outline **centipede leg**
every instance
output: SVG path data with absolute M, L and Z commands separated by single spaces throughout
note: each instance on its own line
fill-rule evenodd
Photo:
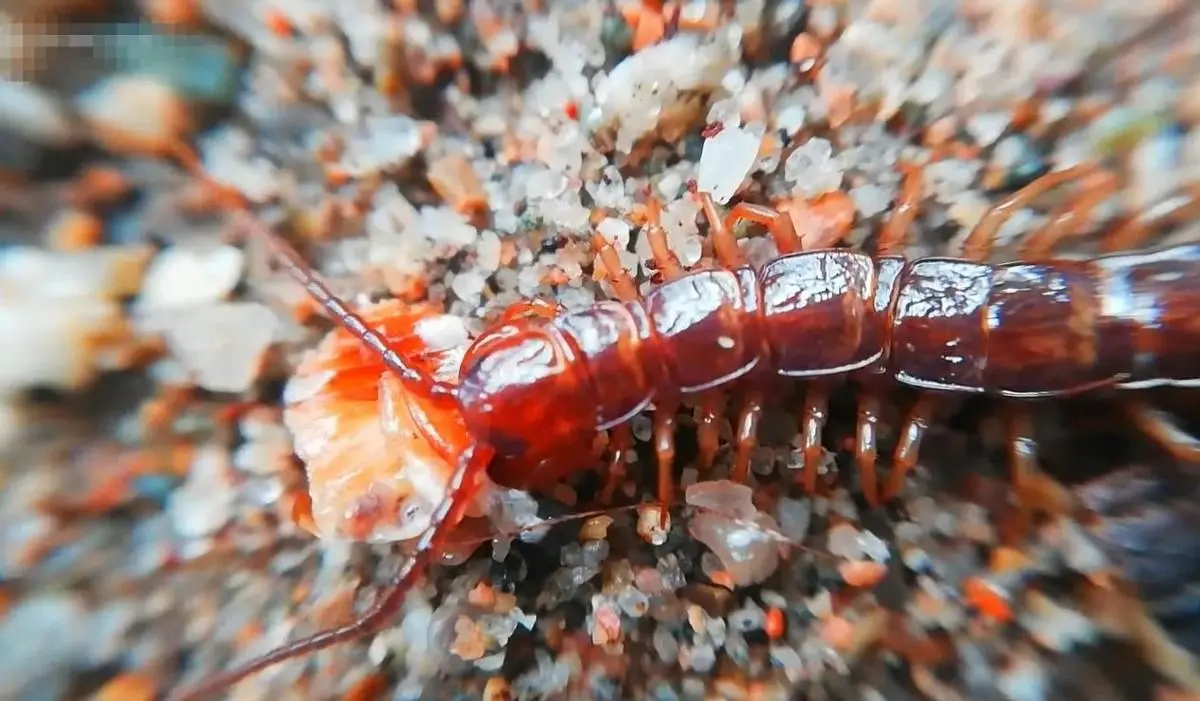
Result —
M 623 484 L 626 474 L 627 457 L 633 446 L 633 439 L 629 422 L 613 427 L 610 432 L 609 459 L 604 484 L 601 490 L 599 500 L 602 505 L 607 505 L 612 503 L 616 490 Z
M 558 305 L 543 299 L 532 299 L 519 301 L 506 308 L 496 321 L 497 324 L 506 323 L 520 319 L 533 317 L 545 319 L 550 319 L 561 313 L 562 308 Z
M 676 448 L 675 444 L 676 416 L 679 406 L 678 399 L 656 403 L 653 421 L 653 430 L 657 467 L 658 494 L 660 503 L 660 515 L 662 527 L 666 527 L 668 520 L 668 509 L 674 498 L 674 488 L 673 471 Z
M 1106 200 L 1119 191 L 1120 181 L 1111 171 L 1103 170 L 1085 178 L 1083 185 L 1084 192 L 1078 197 L 1067 202 L 1051 215 L 1049 223 L 1029 235 L 1022 245 L 1021 258 L 1030 260 L 1043 259 L 1051 255 L 1053 249 L 1067 239 L 1078 235 L 1083 229 L 1093 211 Z
M 697 466 L 702 470 L 706 470 L 713 465 L 720 441 L 719 422 L 721 411 L 723 407 L 723 393 L 716 391 L 711 391 L 702 394 L 696 407 L 694 415 L 697 423 L 697 434 L 699 453 L 697 459 Z
M 710 229 L 710 238 L 712 242 L 714 251 L 721 264 L 730 269 L 737 268 L 746 262 L 730 226 L 729 219 L 722 219 L 710 194 L 701 192 L 697 197 Z
M 1135 249 L 1144 245 L 1151 236 L 1156 226 L 1174 221 L 1185 221 L 1200 218 L 1200 185 L 1192 184 L 1185 188 L 1185 192 L 1182 196 L 1183 200 L 1181 204 L 1164 212 L 1159 212 L 1149 220 L 1139 216 L 1130 217 L 1121 225 L 1114 228 L 1106 234 L 1100 245 L 1101 251 L 1105 253 L 1113 253 L 1118 251 Z
M 660 224 L 661 204 L 657 199 L 652 199 L 649 204 L 649 222 L 645 234 L 649 242 L 652 256 L 658 269 L 665 279 L 673 279 L 682 275 L 685 271 L 678 258 L 670 247 L 666 233 Z
M 479 483 L 478 477 L 485 471 L 494 451 L 485 446 L 475 445 L 463 452 L 447 486 L 446 496 L 432 515 L 430 525 L 420 536 L 413 555 L 404 562 L 375 603 L 352 623 L 322 632 L 277 648 L 238 667 L 205 679 L 197 686 L 173 697 L 173 701 L 191 701 L 209 697 L 249 676 L 278 663 L 370 635 L 382 628 L 401 607 L 406 593 L 423 573 L 433 553 L 444 541 L 450 530 L 448 526 L 460 520 L 474 495 Z
M 925 394 L 918 398 L 900 431 L 900 439 L 895 451 L 891 471 L 883 496 L 885 503 L 898 497 L 903 490 L 907 476 L 917 462 L 921 442 L 934 417 L 936 402 L 932 395 Z
M 763 397 L 761 391 L 754 391 L 747 395 L 739 416 L 735 437 L 736 451 L 734 465 L 730 476 L 731 480 L 740 483 L 744 483 L 748 480 L 750 460 L 757 445 L 757 433 L 763 410 Z
M 824 455 L 822 443 L 822 438 L 828 416 L 828 388 L 818 382 L 807 388 L 801 424 L 802 446 L 804 463 L 801 477 L 803 486 L 808 495 L 816 494 L 818 471 Z
M 884 256 L 902 255 L 904 246 L 909 242 L 913 224 L 919 212 L 919 205 L 924 196 L 924 171 L 914 164 L 905 162 L 899 165 L 899 169 L 904 173 L 905 177 L 900 194 L 887 221 L 883 226 L 878 239 L 876 256 Z
M 728 219 L 722 220 L 709 193 L 698 193 L 698 198 L 710 228 L 710 236 L 716 256 L 721 265 L 728 269 L 735 269 L 745 264 L 745 259 L 728 225 Z M 702 466 L 710 465 L 719 440 L 719 428 L 714 413 L 709 411 L 705 414 L 714 420 L 702 422 L 700 431 L 701 457 L 700 462 Z M 707 409 L 710 402 L 720 403 L 720 395 L 715 393 L 701 398 L 701 409 Z M 752 403 L 749 397 L 739 420 L 739 426 L 743 426 L 745 421 L 749 420 L 745 413 Z M 735 463 L 733 479 L 738 480 L 736 476 L 741 473 L 735 465 L 740 463 Z M 741 450 L 740 430 L 737 450 Z M 757 426 L 757 416 L 752 421 L 753 425 Z M 737 461 L 742 457 L 739 451 Z M 745 481 L 743 476 L 740 481 Z
M 594 232 L 591 241 L 597 257 L 596 265 L 602 267 L 612 286 L 614 294 L 621 301 L 636 301 L 640 296 L 631 276 L 621 263 L 616 250 L 610 241 L 598 232 Z M 600 503 L 604 505 L 611 504 L 616 491 L 624 481 L 626 473 L 627 455 L 633 444 L 633 440 L 630 425 L 626 423 L 613 427 L 610 432 L 610 454 L 604 484 L 600 492 Z
M 874 507 L 880 504 L 876 467 L 877 453 L 877 426 L 879 421 L 880 401 L 878 396 L 869 391 L 861 394 L 858 398 L 857 432 L 855 448 L 855 460 L 859 471 L 860 483 L 864 497 L 869 504 Z
M 620 301 L 632 301 L 637 299 L 640 295 L 629 273 L 621 263 L 618 253 L 612 244 L 600 232 L 593 232 L 592 237 L 592 244 L 597 256 L 599 265 L 603 266 L 605 272 L 612 285 L 614 294 Z
M 1000 228 L 1016 212 L 1029 205 L 1032 201 L 1062 184 L 1077 180 L 1096 171 L 1098 167 L 1088 162 L 1045 174 L 991 207 L 984 215 L 968 235 L 964 242 L 962 252 L 964 258 L 983 261 L 989 258 Z
M 741 202 L 733 207 L 726 216 L 724 224 L 724 229 L 731 232 L 732 228 L 741 220 L 753 221 L 766 227 L 773 238 L 779 251 L 784 254 L 801 250 L 802 241 L 795 230 L 791 216 L 766 206 L 751 203 Z
M 1189 433 L 1168 413 L 1136 400 L 1126 400 L 1122 405 L 1138 428 L 1176 458 L 1183 461 L 1200 463 L 1200 440 Z
M 1015 519 L 1007 539 L 1011 542 L 1017 541 L 1028 531 L 1031 518 L 1030 490 L 1039 470 L 1037 463 L 1037 447 L 1033 435 L 1033 427 L 1028 410 L 1022 407 L 1010 406 L 1008 411 L 1009 455 L 1012 486 L 1016 496 L 1017 508 Z

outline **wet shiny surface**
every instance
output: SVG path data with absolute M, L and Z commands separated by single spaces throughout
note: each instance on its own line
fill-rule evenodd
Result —
M 986 320 L 987 306 L 992 285 L 992 267 L 986 264 L 952 259 L 929 258 L 912 262 L 902 275 L 893 321 L 891 365 L 898 381 L 918 387 L 981 393 L 985 387 L 983 373 L 987 349 Z
M 694 272 L 661 285 L 647 296 L 645 304 L 657 334 L 662 356 L 676 387 L 683 392 L 699 391 L 731 380 L 746 373 L 758 363 L 761 348 L 758 341 L 756 317 L 748 312 L 747 295 L 734 272 L 721 270 Z
M 1130 362 L 1131 377 L 1127 385 L 1134 388 L 1164 384 L 1191 386 L 1200 385 L 1200 251 L 1200 244 L 1188 244 L 1159 251 L 1103 257 L 1095 262 L 1104 274 L 1103 312 L 1114 331 L 1106 333 L 1105 342 L 1128 344 L 1132 355 Z
M 987 310 L 987 360 L 983 379 L 989 390 L 1007 394 L 1051 394 L 1100 385 L 1113 378 L 1117 368 L 1103 366 L 1100 361 L 1097 325 L 1099 307 L 1095 270 L 1090 264 L 1064 261 L 1041 264 L 1011 263 L 995 268 Z
M 824 375 L 862 368 L 882 355 L 884 316 L 875 310 L 874 299 L 876 284 L 875 265 L 865 254 L 848 251 L 813 251 L 783 256 L 764 266 L 761 274 L 766 335 L 774 355 L 776 371 L 781 375 L 798 376 Z
M 654 343 L 649 318 L 641 305 L 605 301 L 563 315 L 555 323 L 571 340 L 587 367 L 597 402 L 597 426 L 601 430 L 625 420 L 643 409 L 653 396 L 663 377 L 663 368 Z
M 503 325 L 484 334 L 464 361 L 459 394 L 465 420 L 471 431 L 496 449 L 498 459 L 489 471 L 494 479 L 505 486 L 519 488 L 552 483 L 562 471 L 569 471 L 591 443 L 596 419 L 596 401 L 586 367 L 558 329 L 543 319 L 527 319 Z

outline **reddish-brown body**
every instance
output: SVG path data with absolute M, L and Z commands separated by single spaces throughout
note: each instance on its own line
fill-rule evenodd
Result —
M 710 462 L 716 447 L 716 393 L 732 388 L 746 397 L 735 428 L 734 479 L 745 479 L 764 398 L 780 376 L 808 382 L 802 425 L 805 489 L 815 491 L 829 380 L 851 380 L 861 387 L 856 455 L 864 497 L 875 505 L 898 494 L 912 465 L 939 393 L 987 393 L 1012 398 L 1050 397 L 1103 388 L 1135 388 L 1158 384 L 1194 385 L 1200 381 L 1200 323 L 1191 312 L 1200 307 L 1200 244 L 1079 261 L 1053 260 L 1046 252 L 1075 231 L 1112 181 L 1100 178 L 1089 196 L 1031 236 L 1022 251 L 1028 262 L 987 263 L 994 234 L 1009 213 L 1058 185 L 1096 176 L 1098 169 L 1085 165 L 1049 173 L 993 208 L 967 237 L 962 258 L 902 259 L 901 251 L 921 196 L 921 172 L 909 166 L 901 198 L 879 236 L 877 257 L 846 249 L 801 250 L 789 217 L 758 205 L 740 203 L 722 220 L 710 198 L 700 195 L 719 267 L 686 272 L 670 252 L 654 206 L 647 233 L 663 283 L 641 297 L 608 242 L 596 234 L 597 266 L 609 274 L 617 299 L 570 312 L 539 303 L 516 307 L 465 350 L 457 382 L 440 381 L 396 349 L 328 291 L 302 259 L 280 239 L 268 236 L 279 259 L 340 324 L 380 358 L 412 395 L 413 422 L 445 453 L 450 432 L 467 441 L 467 448 L 443 456 L 456 465 L 443 501 L 385 596 L 355 623 L 290 644 L 207 682 L 186 699 L 223 687 L 273 663 L 371 633 L 388 619 L 452 525 L 461 518 L 485 471 L 496 483 L 515 488 L 546 488 L 568 475 L 597 465 L 597 434 L 608 429 L 613 456 L 602 500 L 610 498 L 624 471 L 623 451 L 630 447 L 629 420 L 653 403 L 660 501 L 671 502 L 674 417 L 682 395 L 695 395 L 702 414 L 699 463 Z M 901 428 L 887 488 L 877 489 L 875 469 L 879 393 L 898 383 L 924 391 Z M 747 265 L 730 230 L 741 218 L 766 224 L 782 253 L 758 270 Z M 1160 414 L 1131 401 L 1135 423 L 1181 456 L 1200 461 L 1200 443 L 1181 433 Z M 1026 413 L 1017 410 L 1011 423 L 1014 488 L 1022 495 L 1037 464 Z M 1105 235 L 1109 247 L 1145 239 L 1149 224 L 1133 219 Z M 1192 217 L 1200 207 L 1200 193 L 1194 193 L 1172 216 Z
M 521 488 L 544 486 L 594 463 L 587 448 L 595 431 L 608 429 L 639 413 L 658 396 L 701 392 L 729 384 L 762 381 L 764 374 L 798 378 L 846 377 L 875 384 L 884 377 L 923 390 L 994 394 L 1014 398 L 1051 397 L 1099 387 L 1142 387 L 1159 384 L 1194 385 L 1200 382 L 1200 316 L 1180 311 L 1200 308 L 1200 243 L 1146 253 L 1111 255 L 1085 261 L 992 264 L 952 258 L 878 259 L 844 249 L 797 252 L 773 260 L 762 269 L 702 270 L 659 285 L 645 300 L 608 301 L 550 318 L 532 316 L 508 322 L 480 336 L 462 368 L 458 396 L 469 431 L 498 451 L 489 472 L 498 483 Z

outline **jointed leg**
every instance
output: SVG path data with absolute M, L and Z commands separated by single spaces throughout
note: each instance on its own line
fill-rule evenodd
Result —
M 619 257 L 611 242 L 598 232 L 592 234 L 592 244 L 597 256 L 596 265 L 602 267 L 612 286 L 613 291 L 619 300 L 626 302 L 637 300 L 640 296 L 634 283 L 627 270 L 621 265 Z M 600 493 L 600 503 L 606 505 L 611 503 L 616 491 L 624 480 L 626 472 L 626 455 L 633 445 L 633 440 L 630 425 L 626 423 L 615 427 L 610 432 L 610 456 L 604 484 Z
M 882 496 L 885 503 L 899 496 L 903 489 L 907 475 L 916 464 L 921 442 L 934 417 L 935 401 L 932 395 L 924 394 L 919 397 L 900 431 L 900 441 L 897 446 L 893 458 L 893 462 L 887 485 Z
M 735 269 L 745 264 L 745 259 L 728 225 L 728 219 L 723 221 L 709 193 L 699 193 L 698 198 L 709 224 L 711 238 L 714 251 L 720 264 L 727 269 Z M 756 438 L 755 431 L 761 410 L 761 398 L 748 397 L 741 411 L 738 421 L 737 451 L 731 479 L 741 482 L 746 480 L 749 455 L 753 450 Z M 710 450 L 714 451 L 719 437 L 717 433 L 718 427 L 714 421 L 710 428 L 702 427 L 700 438 L 701 446 L 701 463 L 706 466 L 705 455 Z M 709 443 L 713 444 L 711 449 L 706 447 Z M 711 435 L 706 435 L 706 431 L 711 431 Z
M 1018 541 L 1028 530 L 1031 519 L 1029 493 L 1039 470 L 1037 464 L 1037 446 L 1033 436 L 1033 429 L 1028 410 L 1023 407 L 1011 406 L 1008 413 L 1009 455 L 1011 471 L 1011 479 L 1017 502 L 1016 518 L 1009 535 L 1011 541 Z
M 878 490 L 878 481 L 876 469 L 877 449 L 877 427 L 879 419 L 880 403 L 878 396 L 869 391 L 864 391 L 858 398 L 857 434 L 855 448 L 855 458 L 860 477 L 860 482 L 864 497 L 871 506 L 878 506 L 881 502 Z
M 522 300 L 517 302 L 505 309 L 497 319 L 495 323 L 502 324 L 522 318 L 535 317 L 545 319 L 550 319 L 558 315 L 562 310 L 561 306 L 542 299 L 536 299 Z
M 1179 206 L 1168 211 L 1159 213 L 1149 220 L 1141 216 L 1133 216 L 1107 234 L 1101 243 L 1101 250 L 1107 254 L 1127 250 L 1134 250 L 1143 246 L 1151 236 L 1155 227 L 1174 221 L 1189 221 L 1200 218 L 1200 185 L 1192 184 L 1185 187 L 1184 202 Z
M 618 254 L 611 242 L 598 232 L 593 232 L 592 237 L 592 244 L 597 256 L 597 264 L 603 266 L 605 272 L 612 285 L 616 297 L 622 301 L 632 301 L 640 297 L 637 289 L 629 273 L 622 265 Z
M 903 255 L 903 248 L 911 238 L 912 226 L 919 212 L 919 205 L 924 196 L 923 171 L 916 165 L 909 163 L 902 163 L 899 167 L 906 174 L 901 192 L 890 216 L 880 232 L 877 247 L 877 255 L 881 257 L 886 256 Z
M 1079 235 L 1095 208 L 1120 190 L 1120 180 L 1107 169 L 1086 177 L 1082 186 L 1084 191 L 1081 195 L 1068 201 L 1052 214 L 1049 223 L 1029 235 L 1022 245 L 1021 258 L 1029 260 L 1043 259 L 1050 256 L 1054 248 L 1067 239 Z
M 697 433 L 699 448 L 697 465 L 701 470 L 706 470 L 712 466 L 719 446 L 719 423 L 724 403 L 724 394 L 719 391 L 710 391 L 701 395 L 694 414 L 697 424 Z
M 208 697 L 255 673 L 281 662 L 372 634 L 382 628 L 400 608 L 406 594 L 426 568 L 435 550 L 443 544 L 453 525 L 461 519 L 478 487 L 478 478 L 485 470 L 494 452 L 486 446 L 477 445 L 469 448 L 461 455 L 456 469 L 447 486 L 446 496 L 431 517 L 430 525 L 421 535 L 413 555 L 404 562 L 383 593 L 369 609 L 350 624 L 321 632 L 307 638 L 289 643 L 250 661 L 242 666 L 205 679 L 197 686 L 174 697 L 175 701 L 188 701 Z
M 744 484 L 748 478 L 750 461 L 757 444 L 757 430 L 763 411 L 763 401 L 762 392 L 754 391 L 747 394 L 744 404 L 740 412 L 735 436 L 736 450 L 734 465 L 731 474 L 730 480 Z
M 724 229 L 731 232 L 737 223 L 743 220 L 751 221 L 765 226 L 773 238 L 780 253 L 785 254 L 801 251 L 801 240 L 795 229 L 790 215 L 765 206 L 743 202 L 734 206 L 727 215 L 724 224 Z
M 603 505 L 611 504 L 617 489 L 623 484 L 626 474 L 627 456 L 633 446 L 633 439 L 629 422 L 613 427 L 609 432 L 609 461 L 605 475 L 605 481 L 600 493 L 599 501 Z
M 723 221 L 709 193 L 698 193 L 697 197 L 708 222 L 714 251 L 720 263 L 727 268 L 732 269 L 745 264 L 745 259 L 727 221 Z
M 1200 440 L 1186 431 L 1169 413 L 1154 408 L 1140 401 L 1131 399 L 1123 401 L 1123 406 L 1137 427 L 1177 459 L 1184 461 L 1200 463 Z
M 816 493 L 818 472 L 824 453 L 822 445 L 822 438 L 828 416 L 828 388 L 821 383 L 813 383 L 807 388 L 801 424 L 802 446 L 804 462 L 802 476 L 805 491 L 811 495 Z
M 669 518 L 669 506 L 674 496 L 673 467 L 675 452 L 676 414 L 679 409 L 678 397 L 656 397 L 653 423 L 655 447 L 658 464 L 658 486 L 661 524 L 665 527 Z M 660 205 L 656 199 L 650 202 L 650 216 L 646 233 L 650 238 L 652 255 L 658 270 L 665 280 L 675 279 L 684 274 L 684 269 L 669 247 L 665 232 L 659 223 Z
M 1043 175 L 995 205 L 987 211 L 967 237 L 963 245 L 963 257 L 973 260 L 985 260 L 990 257 L 996 236 L 1001 226 L 1016 212 L 1029 205 L 1032 201 L 1062 184 L 1080 179 L 1095 172 L 1098 167 L 1092 164 L 1081 164 Z
M 649 204 L 649 219 L 645 234 L 648 238 L 652 256 L 658 270 L 666 280 L 679 277 L 685 272 L 683 267 L 674 252 L 670 248 L 666 233 L 660 224 L 661 204 L 657 199 L 652 199 Z
M 677 400 L 672 399 L 656 404 L 653 420 L 653 437 L 657 462 L 658 495 L 660 503 L 660 515 L 663 526 L 668 522 L 669 506 L 674 498 L 673 470 L 675 453 L 676 414 L 680 405 Z
M 903 163 L 899 166 L 905 175 L 903 185 L 892 213 L 880 232 L 876 255 L 880 257 L 903 255 L 905 246 L 910 242 L 913 224 L 919 212 L 919 206 L 924 196 L 923 169 L 911 163 Z M 858 396 L 858 411 L 856 429 L 855 458 L 860 477 L 860 483 L 865 500 L 873 507 L 881 504 L 884 496 L 879 493 L 877 468 L 877 428 L 880 410 L 880 399 L 872 390 L 865 390 Z

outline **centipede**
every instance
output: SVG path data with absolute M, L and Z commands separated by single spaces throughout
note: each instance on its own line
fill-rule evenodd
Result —
M 1200 381 L 1200 242 L 1143 249 L 1160 227 L 1200 216 L 1200 186 L 1187 189 L 1152 211 L 1120 221 L 1102 230 L 1100 254 L 1084 259 L 1055 256 L 1061 243 L 1084 234 L 1092 211 L 1118 188 L 1117 179 L 1098 163 L 1082 163 L 1046 173 L 993 205 L 966 236 L 959 256 L 906 258 L 924 189 L 919 165 L 902 163 L 903 185 L 870 253 L 834 244 L 805 251 L 790 216 L 765 205 L 741 201 L 722 214 L 709 192 L 694 191 L 706 222 L 715 264 L 688 270 L 670 250 L 656 199 L 648 199 L 646 228 L 658 281 L 642 293 L 609 239 L 592 232 L 595 265 L 610 283 L 611 298 L 571 311 L 535 298 L 516 304 L 470 342 L 452 367 L 437 366 L 397 343 L 376 317 L 353 311 L 284 238 L 247 212 L 242 218 L 279 264 L 346 335 L 384 367 L 405 421 L 449 467 L 444 497 L 428 516 L 412 551 L 371 607 L 349 624 L 289 643 L 175 695 L 177 699 L 203 698 L 275 664 L 373 634 L 390 621 L 486 481 L 516 490 L 546 490 L 578 473 L 600 467 L 604 476 L 599 500 L 609 502 L 626 475 L 634 418 L 650 410 L 660 513 L 674 502 L 676 413 L 688 401 L 711 418 L 729 395 L 739 397 L 730 480 L 746 482 L 764 409 L 783 383 L 802 387 L 800 487 L 816 494 L 830 394 L 836 386 L 851 386 L 858 401 L 853 455 L 862 498 L 876 508 L 900 496 L 941 401 L 978 394 L 1005 401 L 1011 481 L 1018 502 L 1039 468 L 1028 406 L 1038 401 L 1091 393 L 1112 393 L 1138 429 L 1177 459 L 1200 463 L 1200 444 L 1172 416 L 1146 403 L 1140 390 L 1159 386 L 1195 388 Z M 1016 261 L 991 262 L 1000 227 L 1017 211 L 1060 189 L 1081 182 L 1083 187 L 1022 242 Z M 877 433 L 883 398 L 900 387 L 917 394 L 901 426 L 886 472 L 880 469 Z M 744 222 L 764 227 L 779 253 L 761 266 L 749 263 L 734 232 Z M 698 422 L 698 468 L 712 466 L 719 441 L 716 420 Z
M 444 499 L 383 597 L 353 623 L 287 645 L 210 680 L 181 698 L 207 695 L 271 665 L 375 632 L 395 613 L 452 524 L 461 519 L 484 474 L 497 484 L 521 490 L 543 489 L 596 464 L 596 434 L 611 432 L 603 500 L 620 481 L 633 440 L 629 421 L 652 404 L 659 502 L 673 501 L 674 421 L 680 402 L 689 397 L 708 407 L 725 391 L 742 395 L 731 479 L 745 482 L 766 397 L 780 380 L 805 382 L 802 485 L 810 494 L 817 489 L 817 466 L 831 383 L 852 382 L 859 392 L 855 455 L 864 499 L 876 506 L 896 497 L 915 463 L 939 397 L 980 393 L 1011 400 L 1010 442 L 1013 487 L 1018 493 L 1037 468 L 1028 416 L 1020 402 L 1102 391 L 1200 385 L 1200 325 L 1190 311 L 1200 306 L 1200 243 L 1130 253 L 1111 252 L 1085 260 L 1055 259 L 1052 249 L 1083 226 L 1079 207 L 1098 198 L 1080 197 L 1027 238 L 1018 261 L 988 263 L 997 230 L 1012 213 L 1059 186 L 1104 174 L 1098 166 L 1083 164 L 1048 173 L 993 206 L 966 238 L 961 256 L 907 259 L 901 254 L 921 196 L 920 169 L 908 167 L 899 202 L 881 230 L 875 255 L 844 248 L 804 250 L 789 218 L 765 206 L 739 202 L 723 217 L 708 194 L 698 193 L 719 266 L 686 272 L 671 253 L 652 205 L 648 232 L 663 282 L 642 296 L 609 241 L 597 232 L 592 239 L 598 261 L 611 275 L 614 298 L 569 311 L 535 300 L 514 307 L 470 343 L 452 380 L 439 378 L 398 350 L 332 292 L 289 243 L 264 228 L 259 229 L 277 259 L 339 325 L 378 357 L 405 391 L 418 398 L 409 410 L 452 412 L 468 441 L 438 433 L 441 422 L 415 419 L 433 445 L 461 445 Z M 886 485 L 877 478 L 876 430 L 881 395 L 897 384 L 920 392 L 900 431 Z M 1168 415 L 1134 398 L 1121 398 L 1137 426 L 1177 457 L 1200 463 L 1200 444 Z M 1130 219 L 1104 233 L 1105 249 L 1137 245 L 1167 220 L 1188 220 L 1200 213 L 1200 189 L 1155 216 Z M 781 255 L 757 268 L 747 263 L 731 231 L 743 219 L 764 225 Z M 701 449 L 698 461 L 711 462 L 714 451 Z M 701 446 L 715 444 L 716 435 L 700 436 Z

